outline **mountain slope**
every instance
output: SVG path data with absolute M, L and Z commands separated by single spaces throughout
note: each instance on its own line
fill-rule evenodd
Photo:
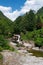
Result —
M 43 16 L 43 7 L 39 9 L 37 13 L 38 15 Z
M 43 7 L 38 10 L 37 15 L 38 15 L 42 18 L 41 19 L 43 23 Z
M 0 10 L 0 34 L 3 34 L 1 33 L 6 34 L 4 33 L 8 34 L 6 33 L 13 31 L 11 30 L 13 22 L 5 16 L 4 15 Z
M 36 26 L 37 23 L 36 23 L 36 15 L 33 10 L 31 10 L 22 16 L 24 16 L 19 17 L 14 21 L 14 28 L 15 28 L 16 32 L 26 32 L 26 31 L 32 31 L 37 28 Z M 37 19 L 39 18 L 37 17 Z M 40 19 L 38 21 L 41 20 Z M 39 22 L 38 23 L 39 24 Z M 17 30 L 19 30 L 17 31 Z M 40 18 L 40 17 L 39 17 Z M 40 21 L 41 22 L 41 21 Z

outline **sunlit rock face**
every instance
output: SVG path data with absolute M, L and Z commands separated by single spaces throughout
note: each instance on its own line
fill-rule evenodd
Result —
M 12 52 L 4 52 L 3 55 L 3 64 L 6 65 L 43 65 L 43 57 L 37 57 L 29 55 L 29 53 L 25 54 L 23 54 Z

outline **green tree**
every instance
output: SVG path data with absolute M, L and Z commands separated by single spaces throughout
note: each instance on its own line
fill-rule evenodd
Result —
M 33 10 L 30 10 L 29 15 L 28 21 L 29 21 L 28 25 L 29 27 L 28 26 L 29 31 L 33 31 L 35 29 L 36 25 L 36 18 Z
M 41 16 L 37 16 L 36 27 L 37 29 L 41 29 L 42 27 L 42 23 L 40 17 Z

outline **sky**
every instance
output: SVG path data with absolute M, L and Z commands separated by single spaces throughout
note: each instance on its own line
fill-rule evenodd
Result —
M 24 14 L 29 11 L 30 11 L 30 9 L 37 11 L 39 8 L 43 7 L 43 0 L 0 0 L 0 11 L 2 11 L 5 16 L 6 16 L 13 21 L 19 16 Z

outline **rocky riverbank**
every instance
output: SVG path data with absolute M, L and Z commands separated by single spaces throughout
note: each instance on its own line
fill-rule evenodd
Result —
M 43 57 L 38 57 L 32 56 L 32 55 L 28 53 L 23 53 L 25 54 L 21 53 L 9 52 L 2 52 L 3 56 L 3 65 L 43 65 Z

